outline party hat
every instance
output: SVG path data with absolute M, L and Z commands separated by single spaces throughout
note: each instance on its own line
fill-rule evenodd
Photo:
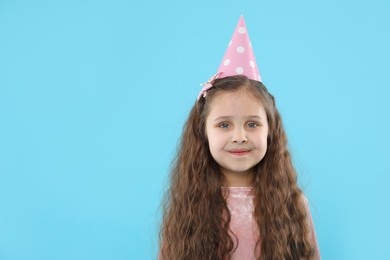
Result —
M 244 75 L 253 80 L 261 81 L 261 79 L 258 68 L 253 51 L 246 26 L 243 16 L 241 16 L 232 37 L 222 61 L 217 73 L 220 78 L 236 75 Z
M 240 75 L 244 75 L 250 79 L 260 81 L 261 83 L 261 78 L 255 58 L 243 16 L 241 16 L 232 37 L 224 56 L 220 66 L 216 74 L 206 82 L 201 84 L 203 87 L 200 92 L 197 99 L 199 101 L 202 96 L 206 97 L 208 90 L 213 87 L 214 80 L 218 78 L 222 78 L 230 76 Z

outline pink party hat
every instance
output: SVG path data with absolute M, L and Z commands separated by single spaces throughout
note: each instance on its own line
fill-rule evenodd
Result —
M 253 80 L 261 81 L 261 79 L 258 68 L 253 51 L 246 26 L 243 16 L 241 16 L 232 37 L 217 73 L 220 78 L 236 75 L 244 75 Z
M 210 79 L 206 82 L 200 85 L 203 87 L 198 96 L 198 102 L 202 96 L 206 98 L 207 90 L 213 87 L 213 83 L 215 79 L 238 75 L 244 75 L 253 80 L 261 81 L 260 75 L 251 44 L 243 16 L 241 16 L 232 37 L 217 73 Z

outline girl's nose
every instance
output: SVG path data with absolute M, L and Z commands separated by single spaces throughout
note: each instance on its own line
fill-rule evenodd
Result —
M 247 138 L 246 133 L 244 129 L 237 129 L 233 132 L 232 141 L 234 143 L 239 143 L 237 144 L 245 143 L 247 142 Z

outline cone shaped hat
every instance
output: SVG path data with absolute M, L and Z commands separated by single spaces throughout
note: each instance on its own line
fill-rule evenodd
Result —
M 230 41 L 228 47 L 217 72 L 220 78 L 236 75 L 244 75 L 253 80 L 261 81 L 261 79 L 259 71 L 253 51 L 247 29 L 243 16 L 241 16 Z
M 247 30 L 245 22 L 243 16 L 241 16 L 232 37 L 221 63 L 216 74 L 205 83 L 201 84 L 203 87 L 198 96 L 198 102 L 202 96 L 206 98 L 207 90 L 211 88 L 213 83 L 215 79 L 220 78 L 228 77 L 229 76 L 244 75 L 250 79 L 262 82 L 261 81 L 261 78 Z

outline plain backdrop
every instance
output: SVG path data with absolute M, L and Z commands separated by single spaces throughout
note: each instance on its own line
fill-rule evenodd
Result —
M 167 184 L 170 164 L 175 152 L 183 124 L 203 82 L 216 72 L 240 15 L 244 15 L 263 81 L 275 98 L 283 118 L 300 184 L 309 200 L 323 259 L 390 259 L 389 243 L 390 219 L 389 113 L 390 83 L 390 2 L 386 0 L 270 1 L 207 0 L 189 1 L 82 0 L 36 1 L 0 0 L 0 260 L 156 259 L 158 249 L 158 236 L 161 214 L 160 202 Z

